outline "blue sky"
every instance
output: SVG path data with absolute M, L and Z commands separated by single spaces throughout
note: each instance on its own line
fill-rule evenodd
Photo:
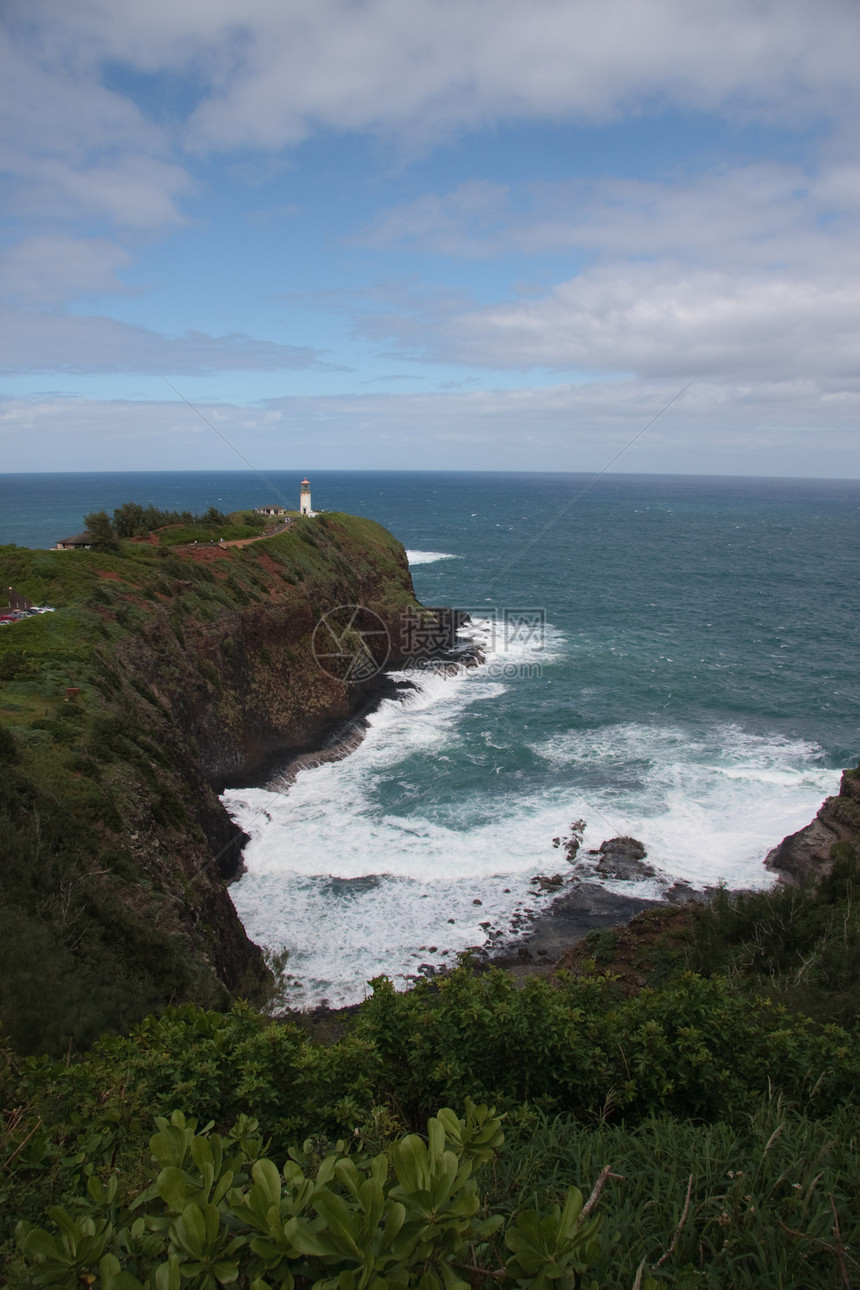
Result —
M 860 145 L 857 132 L 860 7 L 851 0 L 295 0 L 4 0 L 0 22 L 3 218 L 0 242 L 0 470 L 235 469 L 239 460 L 171 390 L 165 377 L 259 468 L 600 470 L 685 386 L 684 393 L 615 463 L 623 471 L 857 477 L 860 331 Z

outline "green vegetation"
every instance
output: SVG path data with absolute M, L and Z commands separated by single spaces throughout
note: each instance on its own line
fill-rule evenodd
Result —
M 834 1022 L 853 1027 L 860 1013 L 860 910 L 857 906 L 860 872 L 857 846 L 841 842 L 833 847 L 834 858 L 832 872 L 813 885 L 780 885 L 768 892 L 748 892 L 734 896 L 726 891 L 719 892 L 712 903 L 702 909 L 694 923 L 688 961 L 695 970 L 724 973 L 742 982 L 754 982 L 759 990 L 794 1012 L 810 1015 L 823 1023 Z
M 186 510 L 181 512 L 161 510 L 153 506 L 144 507 L 135 503 L 125 503 L 114 510 L 112 518 L 104 511 L 91 513 L 84 518 L 85 529 L 93 539 L 92 550 L 109 554 L 119 552 L 122 539 L 157 538 L 158 544 L 166 546 L 192 544 L 196 542 L 245 540 L 258 537 L 273 524 L 271 520 L 251 510 L 233 513 L 229 517 L 213 507 L 198 516 Z
M 13 1284 L 76 1286 L 84 1273 L 118 1290 L 133 1290 L 136 1282 L 113 1280 L 122 1268 L 139 1283 L 161 1290 L 173 1258 L 183 1286 L 402 1285 L 451 1285 L 478 1270 L 488 1284 L 629 1287 L 649 1284 L 689 1287 L 842 1287 L 860 1232 L 854 1201 L 860 1181 L 858 1122 L 860 1034 L 797 1017 L 726 980 L 682 974 L 669 986 L 626 998 L 611 975 L 531 979 L 519 991 L 501 970 L 476 974 L 467 963 L 450 976 L 399 995 L 381 978 L 341 1039 L 319 1043 L 303 1019 L 272 1022 L 243 1004 L 222 1015 L 188 1006 L 149 1018 L 126 1037 L 104 1039 L 80 1062 L 23 1061 L 6 1053 L 4 1102 L 17 1110 L 6 1120 L 2 1189 L 16 1200 L 2 1230 Z M 470 1087 L 505 1115 L 505 1149 L 491 1113 L 471 1105 Z M 440 1102 L 460 1110 L 439 1113 L 442 1130 L 430 1123 L 427 1149 L 414 1137 Z M 583 1197 L 598 1186 L 586 1225 L 577 1223 Z M 163 1117 L 152 1140 L 152 1116 Z
M 273 1022 L 245 1004 L 222 1013 L 186 1006 L 147 1019 L 126 1037 L 105 1038 L 79 1062 L 23 1061 L 6 1052 L 4 1103 L 17 1109 L 7 1118 L 3 1191 L 16 1200 L 2 1233 L 14 1285 L 68 1285 L 84 1270 L 117 1290 L 174 1284 L 156 1269 L 174 1259 L 181 1286 L 390 1286 L 475 1284 L 589 1286 L 626 1290 L 637 1286 L 807 1288 L 845 1287 L 857 1275 L 860 1225 L 854 1202 L 860 1185 L 860 1036 L 854 1015 L 838 1026 L 828 1019 L 823 985 L 815 1020 L 766 996 L 779 989 L 833 939 L 821 930 L 839 920 L 850 940 L 858 855 L 852 852 L 820 887 L 795 892 L 794 946 L 775 936 L 768 952 L 761 930 L 783 919 L 784 889 L 732 901 L 726 896 L 688 918 L 683 954 L 686 963 L 714 954 L 704 974 L 652 952 L 639 966 L 664 982 L 630 993 L 621 979 L 584 957 L 579 971 L 527 979 L 520 989 L 502 970 L 477 971 L 467 960 L 452 974 L 399 994 L 381 977 L 338 1039 L 302 1017 Z M 459 1228 L 447 1238 L 443 1204 L 429 1246 L 413 1227 L 430 1187 L 405 1178 L 410 1155 L 444 1179 Z M 467 1124 L 489 1135 L 466 1171 L 456 1137 Z M 431 1123 L 426 1149 L 415 1138 L 441 1104 L 446 1144 Z M 491 1113 L 473 1109 L 472 1100 L 498 1108 L 506 1123 L 503 1149 Z M 583 1197 L 596 1189 L 587 1224 L 577 1223 Z M 169 1121 L 150 1142 L 153 1115 Z
M 82 1219 L 57 1206 L 50 1213 L 60 1235 L 21 1222 L 18 1239 L 43 1284 L 73 1284 L 98 1266 L 102 1286 L 123 1290 L 155 1289 L 185 1282 L 214 1287 L 239 1282 L 254 1286 L 407 1287 L 418 1284 L 428 1290 L 469 1290 L 462 1273 L 539 1290 L 551 1284 L 597 1286 L 588 1274 L 598 1260 L 605 1262 L 613 1240 L 599 1237 L 603 1222 L 575 1187 L 542 1219 L 535 1211 L 519 1210 L 505 1227 L 502 1214 L 482 1215 L 475 1173 L 504 1141 L 500 1120 L 488 1108 L 467 1103 L 464 1119 L 445 1108 L 428 1121 L 426 1139 L 410 1134 L 373 1156 L 342 1141 L 320 1161 L 310 1141 L 281 1168 L 265 1155 L 257 1122 L 243 1117 L 228 1136 L 201 1132 L 179 1112 L 157 1121 L 159 1130 L 150 1141 L 153 1162 L 147 1187 L 130 1203 L 121 1195 L 116 1175 L 106 1184 L 90 1176 Z M 503 1263 L 498 1245 L 510 1252 Z
M 227 517 L 212 505 L 202 515 L 195 515 L 188 511 L 181 512 L 161 510 L 151 505 L 146 507 L 131 502 L 123 504 L 114 510 L 112 520 L 102 511 L 87 515 L 84 522 L 86 530 L 95 535 L 94 524 L 103 530 L 106 522 L 114 537 L 120 539 L 145 536 L 154 531 L 169 526 L 189 526 L 198 525 L 210 528 L 222 528 L 227 522 Z
M 860 1036 L 854 1015 L 832 1023 L 822 976 L 814 1020 L 766 995 L 788 990 L 799 963 L 827 972 L 834 924 L 851 940 L 858 855 L 843 847 L 831 878 L 792 896 L 793 945 L 763 931 L 784 925 L 787 896 L 782 888 L 684 913 L 683 955 L 660 956 L 654 941 L 638 967 L 663 982 L 631 993 L 621 978 L 584 957 L 578 971 L 527 979 L 520 989 L 502 970 L 476 971 L 471 963 L 399 995 L 383 977 L 337 1039 L 301 1016 L 273 1022 L 243 1003 L 224 1013 L 185 1005 L 148 1018 L 125 1037 L 103 1038 L 79 1061 L 22 1060 L 7 1049 L 2 1078 L 6 1120 L 0 1193 L 13 1200 L 0 1231 L 12 1285 L 98 1285 L 120 1289 L 237 1285 L 244 1288 L 454 1285 L 645 1287 L 835 1288 L 850 1285 L 858 1270 L 860 1159 Z M 621 933 L 599 942 L 605 955 L 622 947 Z M 490 1104 L 504 1116 L 506 1142 L 502 1141 Z
M 111 553 L 119 550 L 118 536 L 106 512 L 100 511 L 89 514 L 85 518 L 85 526 L 91 540 L 92 549 L 105 553 Z

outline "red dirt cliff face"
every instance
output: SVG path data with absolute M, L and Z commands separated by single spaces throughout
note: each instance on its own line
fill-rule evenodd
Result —
M 767 855 L 765 862 L 767 867 L 778 872 L 784 881 L 799 881 L 828 873 L 832 866 L 831 847 L 840 842 L 856 842 L 860 831 L 860 769 L 843 771 L 838 794 L 825 800 L 813 821 L 802 829 L 786 838 Z

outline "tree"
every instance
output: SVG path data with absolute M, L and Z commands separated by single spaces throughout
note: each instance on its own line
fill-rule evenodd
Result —
M 91 545 L 93 550 L 109 554 L 119 551 L 119 541 L 110 519 L 106 512 L 103 510 L 84 516 L 85 527 L 92 540 Z

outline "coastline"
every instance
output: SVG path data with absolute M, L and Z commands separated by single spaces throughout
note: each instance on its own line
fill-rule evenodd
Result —
M 355 709 L 349 716 L 335 719 L 320 728 L 320 737 L 293 747 L 289 745 L 270 755 L 248 776 L 240 777 L 236 784 L 229 780 L 219 785 L 219 794 L 230 788 L 259 788 L 278 793 L 287 791 L 301 771 L 340 761 L 351 755 L 362 743 L 369 727 L 369 719 L 385 700 L 401 701 L 418 689 L 417 683 L 401 673 L 415 672 L 420 675 L 442 671 L 455 672 L 462 668 L 471 669 L 485 661 L 483 651 L 475 644 L 460 642 L 450 647 L 440 648 L 431 654 L 420 656 L 405 667 L 400 663 L 382 671 L 353 691 Z M 225 878 L 228 886 L 240 879 L 246 870 L 240 849 L 236 864 Z M 433 612 L 453 614 L 458 628 L 470 621 L 458 610 L 437 610 Z M 240 830 L 242 850 L 249 840 L 249 836 Z
M 654 900 L 635 897 L 607 890 L 600 883 L 589 880 L 575 880 L 546 906 L 530 918 L 530 927 L 524 934 L 490 949 L 486 959 L 491 965 L 522 972 L 535 968 L 555 966 L 566 950 L 578 944 L 594 931 L 629 923 L 636 915 L 647 909 L 666 907 L 677 903 L 668 899 Z
M 539 908 L 517 914 L 507 931 L 486 922 L 482 943 L 467 947 L 477 970 L 496 966 L 518 977 L 551 973 L 569 953 L 595 931 L 625 928 L 642 912 L 661 910 L 668 912 L 707 899 L 713 887 L 694 888 L 679 880 L 656 897 L 648 898 L 607 889 L 587 867 L 585 873 L 553 878 L 537 875 L 530 880 L 538 887 L 531 895 L 542 898 Z M 347 719 L 339 720 L 315 747 L 304 747 L 273 759 L 252 785 L 276 792 L 287 790 L 301 770 L 343 760 L 359 747 L 370 725 L 369 719 L 386 698 L 403 699 L 419 687 L 408 678 L 410 670 L 419 673 L 474 666 L 485 660 L 477 647 L 461 643 L 454 648 L 384 671 L 362 687 L 362 705 Z M 451 968 L 437 963 L 419 963 L 407 980 L 411 983 L 446 975 Z M 314 1018 L 348 1014 L 355 1006 L 321 1004 L 298 1010 Z M 780 868 L 772 860 L 792 839 L 788 836 L 761 861 L 768 868 Z M 642 870 L 652 872 L 647 864 Z
M 395 663 L 353 690 L 353 710 L 349 716 L 335 719 L 320 730 L 320 736 L 295 747 L 288 745 L 266 758 L 251 776 L 242 779 L 241 783 L 225 783 L 222 788 L 262 788 L 275 792 L 287 790 L 301 770 L 343 760 L 360 746 L 368 729 L 368 718 L 374 714 L 385 700 L 401 700 L 418 689 L 418 684 L 409 677 L 410 672 L 420 676 L 432 672 L 473 668 L 485 661 L 483 652 L 477 645 L 463 641 Z M 469 622 L 468 616 L 456 609 L 430 609 L 432 613 L 450 615 L 457 631 Z
M 561 885 L 546 876 L 534 876 L 535 896 L 553 894 L 541 908 L 519 915 L 517 930 L 505 932 L 487 923 L 484 941 L 465 950 L 477 973 L 493 968 L 503 970 L 519 983 L 532 976 L 551 976 L 556 970 L 574 965 L 577 949 L 593 932 L 613 930 L 620 933 L 633 926 L 634 940 L 652 934 L 638 917 L 652 910 L 660 921 L 680 915 L 683 908 L 707 901 L 713 895 L 714 887 L 695 889 L 679 882 L 667 888 L 660 898 L 645 898 L 610 890 L 594 878 L 572 875 Z M 282 1014 L 336 1037 L 361 1004 L 333 1005 L 322 1003 L 302 1008 L 285 1008 Z M 780 871 L 775 861 L 796 838 L 804 836 L 816 823 L 819 817 L 797 835 L 790 835 L 770 851 L 761 864 L 779 871 L 781 882 L 796 881 L 788 871 Z M 454 966 L 420 963 L 408 982 L 409 989 L 422 980 L 431 981 L 449 975 Z M 860 773 L 848 771 L 843 776 L 844 797 L 855 802 L 860 795 Z M 335 742 L 329 760 L 347 756 L 360 742 L 363 732 L 356 740 Z M 827 798 L 818 814 L 829 817 L 843 809 L 843 798 Z M 294 774 L 302 767 L 293 762 Z M 747 889 L 738 887 L 732 891 L 737 894 Z M 827 865 L 818 871 L 827 873 Z
M 363 741 L 369 725 L 368 719 L 386 699 L 400 699 L 417 688 L 410 680 L 396 680 L 388 673 L 382 673 L 366 699 L 352 716 L 335 722 L 332 728 L 321 744 L 286 754 L 282 753 L 271 758 L 252 784 L 242 787 L 261 787 L 273 792 L 285 791 L 294 781 L 300 771 L 344 759 L 357 749 Z

